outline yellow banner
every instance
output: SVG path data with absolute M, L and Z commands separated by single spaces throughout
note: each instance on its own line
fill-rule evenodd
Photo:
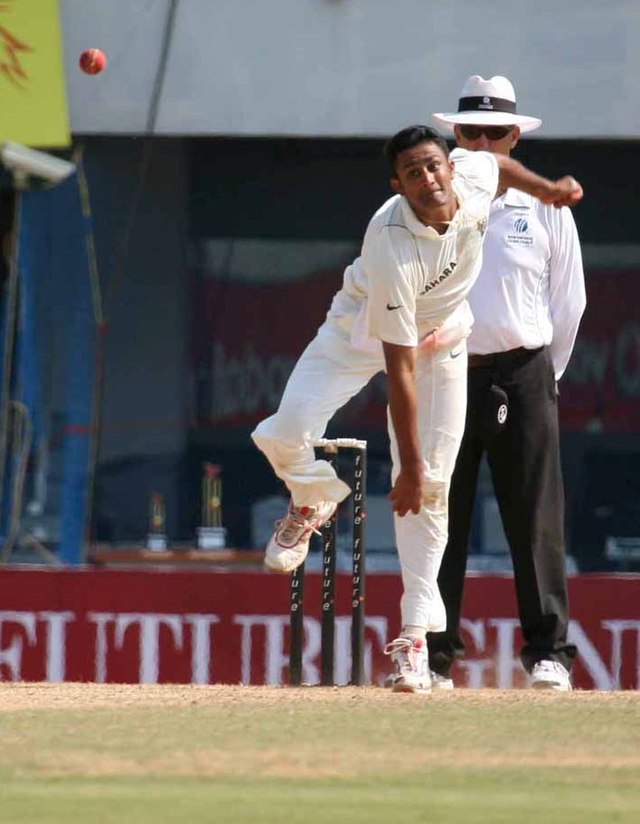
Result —
M 58 0 L 0 0 L 0 142 L 9 140 L 31 146 L 46 147 L 68 146 L 70 142 Z

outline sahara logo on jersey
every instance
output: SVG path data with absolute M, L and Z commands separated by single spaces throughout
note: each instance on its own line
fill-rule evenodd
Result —
M 418 294 L 422 295 L 429 292 L 449 277 L 453 272 L 457 265 L 457 261 L 452 261 L 437 278 L 426 283 L 424 289 Z

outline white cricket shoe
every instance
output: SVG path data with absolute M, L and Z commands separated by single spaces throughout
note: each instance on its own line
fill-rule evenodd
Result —
M 559 691 L 572 691 L 569 672 L 561 663 L 551 660 L 541 660 L 534 665 L 531 675 L 530 687 L 537 689 L 549 689 Z
M 435 672 L 431 669 L 430 674 L 432 690 L 442 690 L 447 691 L 454 690 L 455 687 L 452 679 Z
M 431 692 L 431 682 L 428 657 L 427 645 L 425 640 L 421 638 L 415 638 L 399 637 L 387 644 L 383 653 L 391 656 L 394 669 L 391 679 L 391 687 L 394 692 L 427 693 Z
M 336 511 L 337 503 L 329 501 L 323 501 L 314 506 L 296 507 L 291 503 L 284 518 L 276 522 L 276 529 L 266 548 L 264 563 L 271 570 L 284 573 L 290 573 L 299 567 L 305 560 L 309 550 L 309 544 L 312 533 L 319 534 L 320 527 L 330 519 Z

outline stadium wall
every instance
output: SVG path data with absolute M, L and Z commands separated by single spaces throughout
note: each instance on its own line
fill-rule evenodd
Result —
M 640 133 L 636 78 L 640 75 L 640 14 L 636 0 L 616 0 L 604 9 L 598 0 L 518 0 L 483 3 L 476 0 L 450 0 L 444 4 L 413 0 L 391 3 L 386 0 L 191 0 L 180 2 L 166 0 L 61 0 L 66 76 L 73 133 L 140 134 L 148 130 L 151 118 L 155 134 L 318 136 L 384 136 L 435 111 L 443 111 L 456 104 L 462 82 L 469 74 L 506 74 L 513 80 L 525 112 L 544 119 L 539 137 L 637 137 Z M 79 53 L 90 45 L 105 49 L 110 62 L 100 78 L 84 76 L 76 67 Z M 153 103 L 161 64 L 163 81 L 157 107 Z

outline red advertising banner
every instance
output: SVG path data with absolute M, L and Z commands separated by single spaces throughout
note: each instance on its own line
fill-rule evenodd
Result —
M 0 681 L 77 681 L 123 683 L 223 683 L 278 684 L 288 682 L 288 577 L 256 572 L 117 570 L 34 570 L 0 569 Z M 623 575 L 586 575 L 570 578 L 572 617 L 569 636 L 580 652 L 574 669 L 574 684 L 578 689 L 640 689 L 640 575 Z M 511 577 L 471 576 L 467 583 L 463 622 L 468 655 L 453 674 L 460 686 L 509 688 L 526 685 L 518 654 L 521 642 Z M 385 643 L 397 634 L 401 585 L 398 575 L 372 574 L 367 578 L 366 670 L 370 683 L 383 684 L 389 669 L 389 660 L 383 653 Z M 318 684 L 320 660 L 320 575 L 308 573 L 305 597 L 304 680 Z M 349 575 L 341 574 L 338 580 L 336 643 L 336 682 L 348 683 L 350 667 Z
M 342 271 L 327 271 L 299 280 L 260 284 L 212 279 L 194 279 L 194 300 L 195 314 L 192 367 L 196 388 L 196 414 L 202 426 L 252 426 L 276 408 L 293 365 L 322 322 L 342 279 Z M 560 383 L 560 421 L 564 431 L 638 431 L 640 427 L 640 324 L 636 307 L 640 304 L 640 271 L 589 271 L 587 278 L 588 303 L 569 368 Z M 357 409 L 354 419 L 368 427 L 386 428 L 385 408 L 386 398 L 382 382 L 374 382 L 356 399 Z

